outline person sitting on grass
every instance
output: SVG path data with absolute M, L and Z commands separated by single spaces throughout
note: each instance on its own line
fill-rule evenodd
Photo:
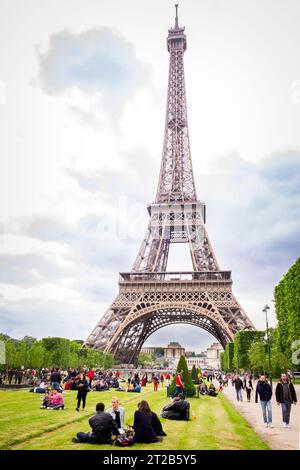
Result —
M 129 392 L 140 393 L 141 391 L 141 385 L 135 385 L 135 387 L 132 383 L 127 390 L 127 392 Z
M 216 389 L 213 383 L 211 383 L 209 387 L 208 394 L 210 396 L 216 397 L 219 394 L 216 391 Z
M 154 414 L 159 422 L 158 417 L 151 410 L 147 401 L 143 400 L 138 404 L 138 410 L 135 411 L 133 428 L 134 430 L 134 437 L 133 439 L 135 443 L 153 443 L 162 441 L 162 436 L 166 434 L 160 428 L 163 435 L 157 435 L 153 427 L 153 416 Z M 156 424 L 157 427 L 157 421 Z
M 45 393 L 49 385 L 47 382 L 42 381 L 39 385 L 30 390 L 30 392 L 37 393 Z
M 41 408 L 52 409 L 64 409 L 64 401 L 61 393 L 58 392 L 57 389 L 53 389 L 49 395 L 47 401 L 41 407 Z
M 112 406 L 110 407 L 112 408 L 107 409 L 107 413 L 109 413 L 117 424 L 118 429 L 125 429 L 125 412 L 124 408 L 119 405 L 119 401 L 117 397 L 113 397 L 111 401 Z
M 115 436 L 119 434 L 118 427 L 116 423 L 110 414 L 104 411 L 105 407 L 103 403 L 98 403 L 96 406 L 96 414 L 89 419 L 89 424 L 92 430 L 86 433 L 82 432 L 77 433 L 77 437 L 72 439 L 72 442 L 77 443 L 106 444 L 110 444 L 112 441 L 112 436 Z
M 183 394 L 179 394 L 178 396 L 174 398 L 172 403 L 169 404 L 164 406 L 162 411 L 160 416 L 166 419 L 177 420 L 184 420 L 189 421 L 190 417 L 190 403 L 184 399 L 184 395 Z
M 204 395 L 208 394 L 208 391 L 206 383 L 201 379 L 199 380 L 199 384 L 196 388 L 197 396 L 198 399 L 200 395 Z

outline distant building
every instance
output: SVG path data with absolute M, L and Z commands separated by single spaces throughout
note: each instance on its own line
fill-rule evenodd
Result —
M 220 369 L 220 354 L 223 350 L 223 348 L 221 344 L 216 342 L 211 345 L 206 351 L 207 355 L 206 361 L 207 365 L 207 368 L 216 369 Z
M 169 366 L 172 367 L 176 367 L 181 355 L 185 356 L 185 349 L 177 342 L 170 342 L 166 348 L 164 348 L 164 356 L 165 360 L 169 362 Z
M 187 360 L 187 364 L 189 369 L 192 369 L 193 366 L 200 369 L 200 370 L 205 368 L 205 362 L 206 358 L 202 357 L 190 357 L 185 360 Z
M 206 351 L 201 354 L 201 357 L 188 357 L 187 360 L 188 368 L 191 369 L 194 364 L 196 368 L 203 369 L 211 369 L 220 370 L 220 354 L 223 350 L 222 344 L 218 343 L 213 343 Z
M 153 354 L 159 349 L 161 348 L 159 347 L 142 347 L 141 349 L 141 353 L 144 353 L 152 355 Z
M 187 358 L 191 357 L 195 357 L 196 355 L 194 351 L 186 351 L 185 353 L 185 357 Z
M 181 355 L 185 356 L 185 349 L 177 342 L 170 342 L 167 347 L 163 347 L 164 353 L 164 359 L 169 363 L 169 367 L 176 367 Z M 155 354 L 155 352 L 162 349 L 162 347 L 161 346 L 157 346 L 149 347 L 146 346 L 141 348 L 141 352 L 143 353 L 150 354 Z

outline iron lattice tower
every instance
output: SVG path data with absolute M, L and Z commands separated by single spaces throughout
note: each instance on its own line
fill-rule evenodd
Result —
M 232 290 L 231 271 L 221 271 L 209 240 L 205 226 L 206 211 L 204 203 L 197 199 L 191 158 L 188 127 L 184 70 L 184 63 L 183 59 L 187 43 L 184 27 L 179 26 L 177 4 L 176 9 L 175 26 L 168 31 L 167 45 L 170 56 L 165 128 L 161 167 L 155 202 L 148 206 L 148 210 L 150 218 L 147 230 L 132 269 L 130 273 L 120 273 L 118 295 L 85 342 L 86 346 L 112 353 L 125 364 L 135 363 L 142 345 L 153 332 L 164 326 L 177 323 L 184 323 L 197 326 L 209 332 L 225 347 L 226 343 L 233 340 L 236 332 L 243 329 L 254 329 L 253 325 L 234 296 Z M 188 243 L 193 267 L 192 272 L 166 272 L 170 243 Z

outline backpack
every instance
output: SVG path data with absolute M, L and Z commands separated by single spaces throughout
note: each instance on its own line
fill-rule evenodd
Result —
M 115 439 L 114 444 L 117 446 L 123 447 L 127 446 L 131 446 L 135 443 L 134 442 L 132 437 L 123 436 L 119 436 Z

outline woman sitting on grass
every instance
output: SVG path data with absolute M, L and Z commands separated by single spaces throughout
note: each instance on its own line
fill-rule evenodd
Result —
M 216 397 L 219 394 L 216 391 L 216 389 L 213 383 L 211 383 L 209 387 L 208 394 L 210 396 Z
M 42 406 L 39 408 L 44 409 L 64 409 L 64 401 L 61 393 L 60 393 L 55 389 L 53 389 L 50 394 L 45 396 Z
M 154 414 L 158 420 L 158 418 L 156 414 L 152 412 L 147 401 L 143 400 L 138 404 L 138 410 L 135 412 L 133 428 L 135 433 L 133 438 L 135 443 L 153 443 L 162 441 L 162 436 L 157 436 L 153 428 L 153 424 L 152 423 Z M 165 433 L 162 434 L 165 435 Z

